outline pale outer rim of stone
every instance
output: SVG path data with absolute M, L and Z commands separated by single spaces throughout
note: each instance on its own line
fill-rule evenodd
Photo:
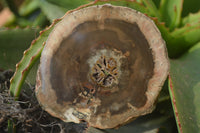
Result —
M 123 123 L 118 123 L 118 121 L 110 123 L 109 121 L 107 122 L 105 118 L 100 116 L 92 120 L 88 119 L 90 126 L 101 128 L 113 128 L 126 122 L 132 119 L 145 114 L 152 112 L 154 107 L 154 103 L 157 98 L 166 78 L 168 74 L 169 68 L 169 62 L 166 48 L 165 43 L 161 36 L 161 34 L 152 20 L 143 14 L 135 10 L 126 7 L 116 6 L 106 4 L 104 5 L 87 7 L 83 9 L 78 10 L 65 15 L 61 21 L 57 24 L 56 24 L 54 29 L 49 36 L 44 49 L 42 53 L 40 69 L 41 75 L 45 74 L 46 82 L 45 84 L 47 88 L 52 88 L 50 84 L 47 83 L 51 80 L 46 77 L 50 77 L 50 72 L 46 69 L 50 64 L 50 60 L 54 54 L 54 53 L 58 48 L 62 40 L 69 35 L 76 26 L 83 22 L 91 20 L 92 21 L 99 21 L 101 26 L 105 22 L 101 21 L 107 18 L 122 20 L 132 23 L 136 22 L 147 40 L 151 48 L 154 60 L 154 73 L 153 77 L 149 80 L 148 84 L 148 88 L 146 92 L 147 100 L 146 104 L 140 108 L 131 107 L 133 108 L 122 114 L 118 115 L 110 116 L 114 120 L 120 119 Z M 45 103 L 41 103 L 40 99 L 44 99 L 53 104 L 56 104 L 56 99 L 48 99 L 48 94 L 43 95 L 42 87 L 40 82 L 39 85 L 36 85 L 36 95 L 39 101 L 47 112 L 67 122 L 70 122 L 67 120 L 63 116 L 54 112 L 51 108 L 47 108 L 47 106 Z M 48 93 L 52 96 L 56 96 L 54 90 L 50 89 Z M 37 77 L 39 81 L 41 77 Z

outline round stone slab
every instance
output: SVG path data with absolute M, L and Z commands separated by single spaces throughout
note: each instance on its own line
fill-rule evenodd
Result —
M 169 64 L 165 43 L 162 38 L 160 33 L 153 21 L 141 13 L 129 8 L 109 5 L 102 5 L 100 6 L 93 6 L 82 9 L 66 14 L 60 22 L 56 24 L 54 29 L 49 36 L 41 56 L 41 61 L 37 76 L 36 93 L 37 98 L 44 109 L 52 115 L 61 119 L 67 122 L 73 122 L 78 123 L 85 120 L 91 126 L 104 129 L 107 128 L 113 128 L 122 125 L 139 116 L 149 113 L 153 110 L 154 103 L 158 96 L 162 86 L 168 74 Z

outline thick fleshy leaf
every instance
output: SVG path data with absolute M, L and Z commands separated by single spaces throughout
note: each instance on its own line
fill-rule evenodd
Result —
M 33 65 L 37 62 L 40 57 L 42 51 L 46 40 L 47 40 L 49 33 L 52 31 L 53 27 L 59 20 L 55 21 L 54 22 L 51 26 L 44 30 L 45 31 L 40 32 L 40 35 L 36 40 L 32 41 L 31 46 L 25 52 L 24 50 L 24 54 L 21 60 L 16 66 L 16 70 L 14 75 L 11 80 L 10 89 L 11 94 L 15 97 L 18 98 L 21 90 L 21 88 L 29 72 Z
M 40 0 L 39 3 L 40 3 L 40 7 L 43 12 L 52 23 L 54 19 L 57 19 L 61 17 L 66 13 L 68 9 L 61 7 L 46 1 L 47 0 Z
M 161 15 L 157 8 L 155 4 L 152 0 L 143 0 L 144 5 L 148 8 L 149 12 L 148 15 L 151 16 L 159 18 L 157 19 L 160 20 L 161 20 Z
M 182 10 L 183 0 L 161 0 L 160 8 L 162 20 L 163 21 L 166 23 L 167 27 L 171 28 L 169 29 L 172 30 L 176 27 L 179 26 L 181 18 L 181 14 Z
M 73 0 L 73 2 L 70 0 L 38 0 L 40 4 L 40 6 L 43 12 L 47 15 L 48 19 L 52 22 L 55 19 L 57 19 L 61 17 L 69 10 L 75 9 L 76 8 L 80 6 L 88 3 L 92 1 L 86 0 Z
M 179 131 L 185 133 L 195 133 L 199 132 L 200 126 L 200 74 L 200 43 L 199 43 L 193 47 L 184 55 L 179 59 L 175 60 L 171 60 L 171 65 L 169 83 L 169 89 L 171 97 L 175 115 L 176 115 L 177 125 L 179 127 Z
M 169 39 L 167 43 L 168 45 L 168 49 L 171 53 L 174 56 L 172 57 L 176 57 L 182 54 L 188 50 L 188 48 L 192 47 L 192 46 L 200 41 L 200 22 L 197 23 L 193 25 L 186 25 L 183 27 L 175 30 L 171 33 L 170 34 L 171 38 Z
M 160 1 L 162 0 L 153 0 L 153 1 L 155 4 L 158 9 L 160 5 Z
M 36 38 L 38 31 L 38 29 L 33 29 L 29 28 L 23 29 L 15 28 L 17 29 L 1 29 L 0 32 L 0 68 L 3 69 L 15 69 L 15 65 L 21 58 L 23 54 L 23 51 L 27 49 L 29 46 L 32 40 Z
M 169 57 L 174 58 L 180 57 L 183 53 L 184 53 L 191 47 L 195 44 L 200 41 L 200 35 L 199 37 L 200 31 L 200 22 L 193 23 L 192 25 L 188 24 L 187 26 L 187 24 L 183 27 L 175 29 L 173 32 L 170 32 L 168 28 L 163 24 L 165 23 L 161 23 L 155 18 L 151 18 L 156 24 L 160 31 L 162 35 L 162 36 L 166 42 L 166 44 L 168 51 Z
M 74 9 L 80 6 L 88 3 L 94 0 L 72 0 L 74 1 L 70 0 L 46 0 L 49 2 L 58 6 L 65 8 L 69 10 Z
M 200 11 L 196 13 L 191 14 L 193 13 L 191 13 L 187 16 L 182 19 L 182 26 L 187 25 L 185 24 L 189 25 L 192 25 L 198 23 L 200 24 L 199 19 L 200 21 Z
M 27 0 L 20 6 L 19 13 L 21 16 L 26 16 L 30 14 L 39 8 L 39 1 L 37 0 L 32 1 L 28 0 Z

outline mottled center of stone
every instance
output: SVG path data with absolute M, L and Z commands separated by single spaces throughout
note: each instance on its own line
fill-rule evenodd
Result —
M 97 60 L 97 61 L 92 69 L 92 73 L 91 77 L 93 81 L 94 81 L 99 85 L 106 87 L 107 87 L 111 86 L 113 82 L 117 80 L 118 76 L 117 63 L 115 59 L 111 57 L 108 57 L 108 58 L 104 56 L 101 56 L 99 60 Z
M 114 84 L 118 84 L 118 80 L 121 72 L 120 68 L 122 59 L 126 57 L 121 53 L 123 52 L 117 51 L 115 48 L 114 50 L 110 49 L 101 49 L 95 54 L 97 55 L 92 56 L 88 61 L 88 62 L 90 66 L 90 72 L 89 77 L 92 81 L 95 84 L 102 87 L 110 87 Z

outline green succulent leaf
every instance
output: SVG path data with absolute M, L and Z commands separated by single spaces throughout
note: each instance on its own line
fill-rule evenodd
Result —
M 177 124 L 178 127 L 180 132 L 184 132 L 185 133 L 190 132 L 194 133 L 199 132 L 200 126 L 200 74 L 200 69 L 199 65 L 200 61 L 200 43 L 199 43 L 193 47 L 185 54 L 179 59 L 175 60 L 171 60 L 171 65 L 169 83 L 169 88 L 170 94 L 174 109 L 174 112 L 176 116 Z
M 187 16 L 182 19 L 182 26 L 187 25 L 192 25 L 198 23 L 199 23 L 200 26 L 200 11 L 196 13 L 191 13 Z
M 152 0 L 142 0 L 144 4 L 149 11 L 148 15 L 150 16 L 157 17 L 160 22 L 161 18 L 161 15 L 156 6 Z
M 39 3 L 40 3 L 40 7 L 43 12 L 52 23 L 54 19 L 57 19 L 61 17 L 66 13 L 68 9 L 61 7 L 46 1 L 47 0 L 40 0 Z
M 185 25 L 184 27 L 177 29 L 171 33 L 170 34 L 171 37 L 168 43 L 168 47 L 170 52 L 172 52 L 171 54 L 176 57 L 177 56 L 181 55 L 182 54 L 188 50 L 188 48 L 189 48 L 200 41 L 200 22 L 193 25 Z
M 20 29 L 21 28 L 9 29 L 3 28 L 1 29 L 0 30 L 0 68 L 3 69 L 15 69 L 15 64 L 21 59 L 23 51 L 27 49 L 29 46 L 32 40 L 36 38 L 37 34 L 39 29 L 34 28 L 30 28 Z
M 162 0 L 152 0 L 155 4 L 158 9 L 160 6 L 160 1 Z
M 19 13 L 21 16 L 26 16 L 32 13 L 39 8 L 39 1 L 37 0 L 29 1 L 31 0 L 25 0 L 27 1 L 23 2 L 24 3 L 20 6 Z
M 46 15 L 42 12 L 36 17 L 38 18 L 34 18 L 36 19 L 32 22 L 32 26 L 35 27 L 39 26 L 40 27 L 47 27 L 45 26 L 49 23 L 48 22 Z
M 94 0 L 72 0 L 74 1 L 68 0 L 45 0 L 47 1 L 58 6 L 65 8 L 68 10 L 74 9 L 80 6 L 88 3 Z
M 73 2 L 70 0 L 55 0 L 57 1 L 53 0 L 38 0 L 40 4 L 40 6 L 42 10 L 46 15 L 51 22 L 53 22 L 54 19 L 57 19 L 61 17 L 69 10 L 75 9 L 76 8 L 82 5 L 86 4 L 90 2 L 89 0 L 73 0 Z
M 167 27 L 171 28 L 169 29 L 171 30 L 175 29 L 174 28 L 179 26 L 180 25 L 181 17 L 183 2 L 183 0 L 161 0 L 160 8 L 161 16 L 161 20 L 165 22 Z
M 27 75 L 34 64 L 36 63 L 40 56 L 44 46 L 45 42 L 47 39 L 49 34 L 52 30 L 53 29 L 53 25 L 54 25 L 60 20 L 56 20 L 50 27 L 45 30 L 41 32 L 40 31 L 40 35 L 36 40 L 32 41 L 30 48 L 25 51 L 23 57 L 20 62 L 16 65 L 16 70 L 14 75 L 11 80 L 10 89 L 10 93 L 17 99 L 19 96 L 21 89 L 22 86 L 24 82 Z
M 169 28 L 166 27 L 164 23 L 160 23 L 156 18 L 151 18 L 155 23 L 159 29 L 161 33 L 163 38 L 166 42 L 167 50 L 168 48 L 168 53 L 170 58 L 176 58 L 180 56 L 185 53 L 188 49 L 198 42 L 200 41 L 200 35 L 199 37 L 200 31 L 200 22 L 196 23 L 192 25 L 185 25 L 184 27 L 178 28 L 176 29 L 172 32 L 169 31 Z

